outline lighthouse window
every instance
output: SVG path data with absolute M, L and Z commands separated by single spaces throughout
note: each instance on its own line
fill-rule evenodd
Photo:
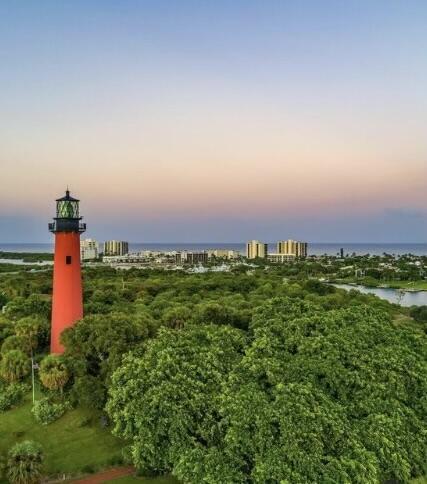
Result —
M 70 256 L 66 256 L 66 264 L 69 265 L 70 265 L 72 261 L 72 257 Z

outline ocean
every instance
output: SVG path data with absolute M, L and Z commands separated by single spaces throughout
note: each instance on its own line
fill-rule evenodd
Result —
M 352 254 L 363 255 L 367 254 L 378 255 L 385 253 L 399 255 L 405 254 L 422 255 L 427 255 L 427 243 L 408 244 L 402 243 L 309 243 L 308 248 L 309 255 L 338 255 L 342 247 L 345 254 Z M 200 243 L 174 243 L 129 243 L 130 252 L 137 252 L 145 250 L 162 251 L 178 251 L 182 250 L 197 251 L 210 249 L 223 248 L 235 250 L 244 253 L 245 249 L 245 243 L 218 243 L 214 242 Z M 0 251 L 17 252 L 30 252 L 34 253 L 47 252 L 53 252 L 53 244 L 45 243 L 0 243 Z M 269 243 L 269 251 L 275 252 L 275 243 Z

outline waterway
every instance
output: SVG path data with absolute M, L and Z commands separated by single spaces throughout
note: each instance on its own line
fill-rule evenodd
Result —
M 27 262 L 21 259 L 14 259 L 0 258 L 0 263 L 5 264 L 21 265 L 42 266 L 46 266 L 53 265 L 53 261 L 43 261 Z
M 397 289 L 389 288 L 368 287 L 360 285 L 342 284 L 333 284 L 335 287 L 350 290 L 357 290 L 365 294 L 373 294 L 392 303 L 407 307 L 414 306 L 427 305 L 427 291 L 405 291 Z

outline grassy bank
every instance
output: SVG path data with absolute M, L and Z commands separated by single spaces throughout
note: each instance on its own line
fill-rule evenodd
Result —
M 0 251 L 0 259 L 21 260 L 25 262 L 34 262 L 49 261 L 53 261 L 53 253 L 40 253 L 12 252 Z
M 332 282 L 340 284 L 357 284 L 362 285 L 368 287 L 378 287 L 398 289 L 418 291 L 423 290 L 427 290 L 427 280 L 408 281 L 390 280 L 383 280 L 379 281 L 372 278 L 347 278 L 343 279 L 334 279 Z
M 24 404 L 14 409 L 0 414 L 0 455 L 6 455 L 9 449 L 17 442 L 25 440 L 33 440 L 38 442 L 42 445 L 45 456 L 44 475 L 53 477 L 65 475 L 69 477 L 82 475 L 98 471 L 118 464 L 124 442 L 112 436 L 109 429 L 103 429 L 100 424 L 100 416 L 98 412 L 88 409 L 79 408 L 71 410 L 58 420 L 47 426 L 40 425 L 35 420 L 31 412 L 32 404 L 29 395 Z M 127 476 L 113 481 L 122 484 L 144 482 L 154 484 L 178 484 L 177 480 L 172 477 L 165 476 L 152 478 Z M 0 479 L 0 484 L 8 482 Z
M 51 476 L 66 474 L 71 475 L 86 473 L 107 467 L 116 461 L 121 455 L 122 443 L 107 430 L 102 429 L 99 422 L 99 416 L 96 412 L 86 409 L 76 409 L 69 411 L 57 421 L 47 426 L 38 424 L 31 413 L 31 403 L 29 398 L 25 403 L 17 408 L 0 414 L 1 427 L 0 438 L 0 455 L 4 455 L 16 442 L 24 440 L 33 440 L 38 442 L 42 445 L 45 456 L 45 474 Z

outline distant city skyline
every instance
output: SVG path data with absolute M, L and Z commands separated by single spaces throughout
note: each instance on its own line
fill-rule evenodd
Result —
M 427 242 L 427 3 L 423 1 L 302 1 L 168 2 L 54 1 L 20 3 L 8 1 L 0 3 L 0 242 L 51 242 L 47 224 L 54 212 L 54 201 L 69 185 L 72 194 L 81 199 L 81 211 L 88 225 L 87 235 L 98 240 L 120 239 L 138 242 L 242 242 L 253 239 L 272 241 L 287 238 L 317 242 Z

